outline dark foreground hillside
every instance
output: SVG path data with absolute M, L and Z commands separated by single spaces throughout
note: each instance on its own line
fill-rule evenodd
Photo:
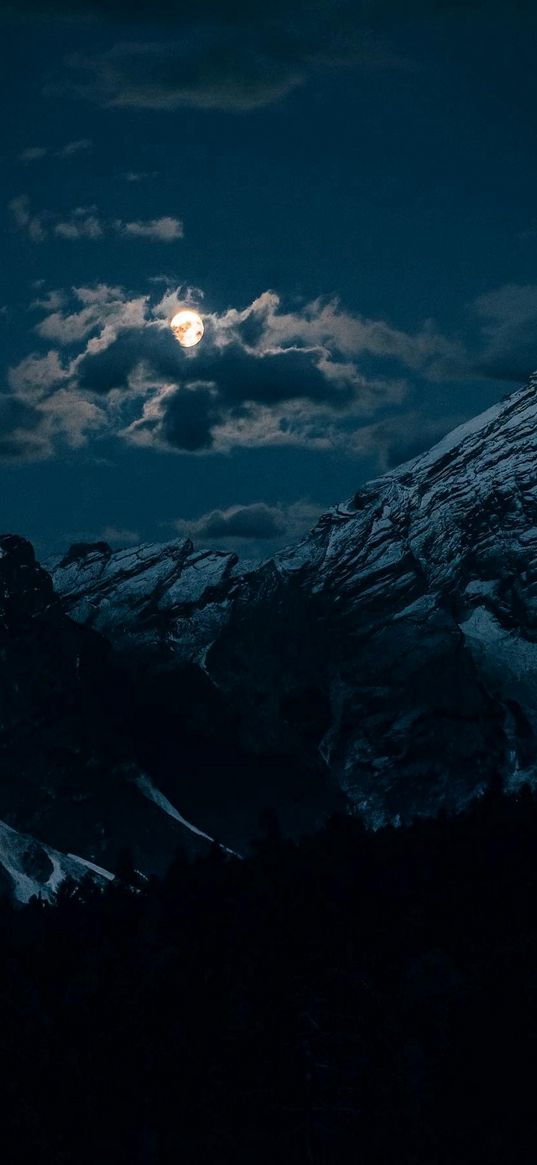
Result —
M 270 818 L 251 860 L 225 859 L 218 850 L 190 865 L 179 857 L 167 877 L 131 891 L 127 862 L 121 878 L 105 891 L 64 885 L 56 907 L 34 901 L 23 910 L 1 905 L 0 1018 L 4 1071 L 0 1136 L 3 1161 L 61 1165 L 203 1163 L 345 1162 L 450 1165 L 535 1162 L 537 1138 L 537 802 L 525 788 L 515 801 L 492 789 L 464 815 L 371 834 L 351 819 L 333 818 L 322 834 L 296 845 L 282 840 Z

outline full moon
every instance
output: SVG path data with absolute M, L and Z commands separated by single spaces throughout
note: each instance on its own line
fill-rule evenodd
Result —
M 183 309 L 174 315 L 170 322 L 170 326 L 176 338 L 181 345 L 185 347 L 190 347 L 194 346 L 200 342 L 204 333 L 204 325 L 202 319 L 198 313 L 189 309 Z

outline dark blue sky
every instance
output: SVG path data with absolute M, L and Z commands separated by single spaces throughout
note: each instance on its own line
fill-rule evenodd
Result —
M 236 546 L 242 554 L 262 553 L 309 527 L 315 512 L 353 492 L 364 479 L 421 450 L 454 425 L 512 389 L 537 365 L 537 276 L 535 21 L 531 5 L 340 3 L 275 8 L 261 21 L 237 3 L 210 4 L 186 23 L 171 0 L 155 16 L 147 3 L 57 3 L 35 9 L 2 7 L 3 164 L 5 173 L 0 284 L 3 373 L 0 395 L 0 526 L 32 537 L 42 555 L 82 538 L 165 539 L 191 529 L 197 540 Z M 171 309 L 192 302 L 206 319 L 206 336 L 196 351 L 185 356 L 166 327 Z

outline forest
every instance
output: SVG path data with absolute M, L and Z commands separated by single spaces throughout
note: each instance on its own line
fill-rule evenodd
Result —
M 536 1160 L 537 956 L 537 798 L 527 785 L 510 797 L 494 784 L 463 813 L 370 832 L 357 817 L 333 816 L 320 832 L 293 842 L 282 836 L 274 813 L 265 813 L 249 856 L 240 861 L 214 845 L 208 857 L 190 861 L 180 852 L 164 878 L 141 879 L 126 853 L 118 855 L 116 878 L 104 891 L 93 884 L 64 883 L 53 905 L 34 898 L 26 907 L 0 903 L 0 1018 L 3 1052 L 0 1143 L 8 1165 L 119 1165 L 311 1163 L 358 1162 L 368 1165 L 532 1164 Z

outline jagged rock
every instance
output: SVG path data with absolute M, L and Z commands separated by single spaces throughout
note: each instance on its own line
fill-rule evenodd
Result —
M 198 645 L 204 645 L 209 641 L 212 629 L 219 627 L 228 590 L 238 563 L 237 555 L 207 551 L 195 551 L 189 539 L 179 543 L 148 545 L 112 552 L 106 543 L 79 544 L 71 548 L 54 571 L 65 605 L 72 617 L 102 632 L 123 648 L 144 646 L 166 653 L 170 647 L 184 659 L 190 658 Z

